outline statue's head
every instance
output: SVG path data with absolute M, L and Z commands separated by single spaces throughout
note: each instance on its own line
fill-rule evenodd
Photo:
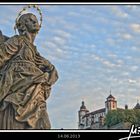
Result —
M 24 35 L 26 32 L 31 33 L 37 33 L 39 31 L 40 27 L 39 23 L 35 15 L 31 13 L 26 13 L 28 14 L 24 14 L 20 16 L 16 24 L 16 26 L 18 30 L 19 34 L 20 34 Z

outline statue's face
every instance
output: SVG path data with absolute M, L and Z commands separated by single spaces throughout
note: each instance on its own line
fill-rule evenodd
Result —
M 20 34 L 24 33 L 26 31 L 32 33 L 37 33 L 39 31 L 40 27 L 37 19 L 36 16 L 31 13 L 29 13 L 22 15 L 19 19 L 17 25 L 17 26 L 19 33 Z
M 25 17 L 25 24 L 27 28 L 28 32 L 34 33 L 38 31 L 39 31 L 40 27 L 37 19 L 36 16 L 32 15 L 28 15 L 26 19 Z

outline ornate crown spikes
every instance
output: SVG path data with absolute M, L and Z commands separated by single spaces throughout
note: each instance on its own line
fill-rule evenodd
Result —
M 42 13 L 40 9 L 37 5 L 28 5 L 22 9 L 19 13 L 15 21 L 14 31 L 15 30 L 16 31 L 18 20 L 22 14 L 24 12 L 28 9 L 33 8 L 35 8 L 38 12 L 40 16 L 40 22 L 39 26 L 41 27 L 43 18 L 42 17 Z

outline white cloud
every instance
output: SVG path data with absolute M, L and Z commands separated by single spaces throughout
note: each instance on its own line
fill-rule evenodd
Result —
M 73 11 L 70 11 L 68 14 L 68 16 L 72 16 L 77 17 L 81 16 L 81 14 Z
M 134 32 L 139 33 L 140 33 L 140 24 L 134 23 L 129 25 L 131 26 L 130 27 Z
M 128 56 L 125 56 L 125 58 L 128 62 L 129 61 L 133 59 L 133 57 L 129 55 L 130 56 L 126 55 Z
M 52 40 L 55 44 L 59 46 L 59 45 L 63 45 L 67 42 L 66 41 L 65 39 L 58 36 L 54 36 Z
M 138 82 L 137 81 L 132 79 L 128 79 L 128 81 L 130 84 L 134 84 Z
M 108 67 L 111 67 L 112 68 L 116 66 L 116 65 L 110 62 L 111 61 L 103 60 L 102 63 Z
M 58 29 L 53 32 L 60 37 L 68 39 L 72 36 L 71 35 L 70 33 L 63 30 Z
M 138 47 L 134 46 L 133 46 L 130 48 L 134 51 L 138 51 Z
M 135 66 L 130 66 L 130 70 L 134 72 L 139 69 L 139 67 L 134 65 Z
M 113 13 L 117 16 L 121 18 L 127 18 L 128 16 L 128 14 L 126 12 L 122 11 L 122 9 L 120 7 L 116 6 L 110 6 L 111 9 Z
M 118 65 L 123 65 L 124 63 L 124 61 L 120 59 L 117 59 L 116 61 Z
M 139 6 L 137 5 L 128 5 L 124 6 L 129 9 L 127 10 L 130 10 L 132 13 L 132 11 L 136 11 L 136 13 L 138 9 L 139 11 Z
M 132 35 L 131 35 L 127 33 L 123 34 L 122 37 L 124 39 L 128 39 L 126 40 L 132 39 Z
M 111 38 L 107 38 L 106 41 L 108 44 L 112 46 L 113 44 L 113 47 L 116 43 L 115 40 Z
M 111 68 L 113 68 L 120 67 L 123 62 L 122 60 L 118 60 L 116 64 L 111 62 L 112 61 L 107 60 L 104 58 L 100 56 L 93 54 L 92 53 L 91 58 L 92 58 L 97 61 L 101 62 L 104 66 Z M 115 56 L 114 54 L 113 58 Z M 112 58 L 112 53 L 111 56 Z
M 129 72 L 125 71 L 120 74 L 123 76 L 129 76 L 131 74 Z

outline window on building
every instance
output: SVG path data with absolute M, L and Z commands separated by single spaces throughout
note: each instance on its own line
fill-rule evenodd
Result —
M 86 117 L 86 126 L 88 126 L 88 117 Z
M 113 108 L 115 108 L 115 105 L 113 101 Z

